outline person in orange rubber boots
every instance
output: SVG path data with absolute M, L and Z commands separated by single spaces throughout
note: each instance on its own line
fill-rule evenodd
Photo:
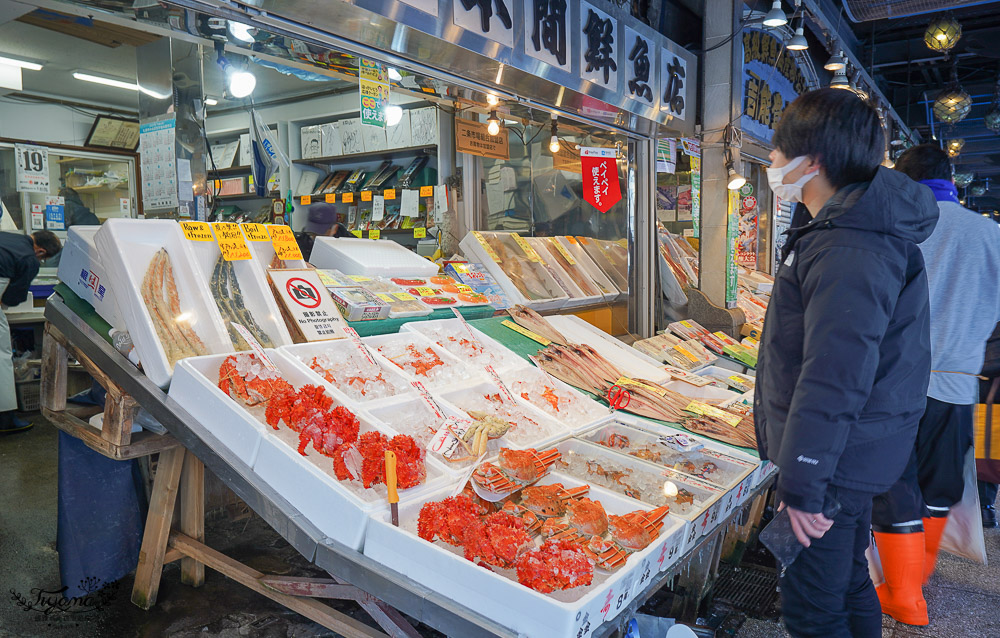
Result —
M 872 527 L 886 582 L 876 589 L 884 612 L 903 624 L 928 625 L 929 621 L 922 589 L 932 574 L 950 508 L 963 499 L 965 458 L 973 443 L 973 409 L 977 399 L 977 375 L 983 366 L 986 342 L 1000 318 L 1000 289 L 995 280 L 1000 269 L 1000 226 L 961 206 L 952 177 L 952 166 L 947 153 L 935 144 L 922 144 L 905 151 L 897 160 L 894 168 L 931 189 L 938 202 L 940 217 L 931 236 L 920 244 L 926 268 L 929 292 L 932 368 L 926 409 L 920 423 L 911 461 L 902 477 L 889 491 L 873 499 Z

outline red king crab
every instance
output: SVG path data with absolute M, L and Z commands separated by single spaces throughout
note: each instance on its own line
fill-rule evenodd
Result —
M 397 456 L 397 484 L 400 489 L 411 488 L 423 482 L 426 477 L 423 449 L 408 435 L 397 435 L 390 439 L 380 432 L 370 431 L 362 434 L 355 443 L 347 443 L 338 447 L 333 456 L 334 469 L 338 480 L 361 480 L 365 488 L 385 482 L 385 451 L 392 450 Z
M 525 530 L 521 519 L 504 512 L 495 512 L 465 528 L 463 539 L 464 554 L 466 559 L 474 562 L 478 559 L 487 564 L 502 568 L 512 568 L 521 549 L 531 545 L 531 538 Z
M 438 539 L 452 545 L 458 546 L 462 544 L 466 527 L 478 522 L 482 511 L 473 500 L 463 493 L 457 496 L 447 498 L 441 501 L 428 502 L 423 505 L 418 517 L 418 537 L 431 542 Z
M 291 385 L 281 377 L 279 373 L 265 366 L 254 354 L 247 353 L 228 356 L 220 366 L 218 387 L 232 398 L 249 406 L 256 406 L 269 400 L 274 394 L 291 389 Z
M 554 591 L 589 585 L 593 579 L 593 565 L 582 548 L 577 544 L 549 539 L 538 549 L 523 552 L 517 559 L 515 565 L 519 583 L 542 593 L 550 593 Z
M 515 450 L 507 448 L 501 448 L 498 461 L 499 467 L 488 462 L 481 463 L 473 473 L 472 478 L 482 488 L 495 493 L 510 492 L 538 480 L 548 473 L 549 468 L 562 456 L 556 449 L 539 452 L 532 448 L 524 450 Z

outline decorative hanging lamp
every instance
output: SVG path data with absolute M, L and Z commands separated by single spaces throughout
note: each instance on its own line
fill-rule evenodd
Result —
M 970 172 L 955 172 L 953 176 L 954 180 L 956 186 L 963 188 L 967 186 L 971 183 L 974 178 L 974 173 Z
M 1000 76 L 999 74 L 995 84 L 993 97 L 989 111 L 984 116 L 984 123 L 987 128 L 995 133 L 1000 133 Z
M 946 145 L 946 151 L 949 157 L 958 157 L 965 144 L 965 140 L 961 138 L 956 138 L 948 141 Z
M 962 28 L 959 22 L 951 16 L 940 16 L 932 20 L 928 25 L 924 36 L 924 40 L 927 47 L 934 51 L 946 54 L 953 49 L 961 37 L 962 33 Z
M 948 88 L 941 92 L 935 100 L 933 106 L 933 114 L 941 121 L 948 124 L 954 124 L 964 119 L 968 114 L 972 105 L 971 96 L 961 88 L 958 81 L 956 65 L 953 60 L 951 72 L 951 80 Z

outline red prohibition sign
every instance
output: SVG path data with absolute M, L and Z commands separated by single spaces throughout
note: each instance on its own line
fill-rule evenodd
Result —
M 289 295 L 295 302 L 304 307 L 310 309 L 317 308 L 321 302 L 321 298 L 319 292 L 313 284 L 306 280 L 299 278 L 290 278 L 286 284 L 286 290 Z

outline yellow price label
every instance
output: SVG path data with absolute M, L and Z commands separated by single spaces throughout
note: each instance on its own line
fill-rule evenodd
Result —
M 194 221 L 182 221 L 181 224 L 183 233 L 188 240 L 195 241 L 213 241 L 213 236 L 210 225 L 206 222 Z
M 362 230 L 354 230 L 350 231 L 354 236 L 358 238 L 362 238 Z
M 363 282 L 367 282 L 371 281 L 371 278 L 364 276 L 349 276 L 347 277 L 353 281 L 361 283 Z
M 373 195 L 372 191 L 361 191 L 360 195 L 362 202 L 371 202 Z
M 661 397 L 666 396 L 666 389 L 661 387 L 651 385 L 632 379 L 625 377 L 620 377 L 614 384 L 625 387 L 626 386 L 631 386 L 640 387 L 648 390 Z
M 376 296 L 381 300 L 387 303 L 391 304 L 395 301 L 389 294 L 383 293 L 376 293 Z
M 628 248 L 628 242 L 627 238 L 618 239 L 615 243 L 624 248 Z
M 312 204 L 312 200 L 311 195 L 303 195 L 305 196 L 301 196 L 300 202 L 303 206 Z
M 553 240 L 552 243 L 560 254 L 566 261 L 569 265 L 573 266 L 577 264 L 574 259 L 570 254 L 566 248 L 562 243 L 557 240 Z
M 689 405 L 684 408 L 685 411 L 704 416 L 712 417 L 720 420 L 736 428 L 742 420 L 742 416 L 730 413 L 713 406 L 708 405 L 697 401 L 692 401 Z
M 394 297 L 398 300 L 403 301 L 411 301 L 416 300 L 414 296 L 408 293 L 392 293 Z
M 383 191 L 383 196 L 385 200 L 394 200 L 396 197 L 396 189 L 392 188 L 393 189 L 387 189 Z
M 589 245 L 589 240 L 585 237 L 578 237 L 578 240 L 580 244 L 585 245 Z
M 324 200 L 327 203 L 333 204 L 336 203 L 336 194 L 325 194 Z
M 381 235 L 380 229 L 372 229 L 368 231 L 368 238 L 374 240 L 379 240 Z
M 459 293 L 470 294 L 474 292 L 473 287 L 463 284 L 457 284 L 456 287 Z
M 354 201 L 354 193 L 350 192 L 347 192 L 342 194 L 342 202 L 345 203 L 353 203 Z
M 417 287 L 416 290 L 419 295 L 423 297 L 435 296 L 438 293 L 435 289 L 427 287 Z
M 672 348 L 679 352 L 690 360 L 694 363 L 698 363 L 699 361 L 698 357 L 697 357 L 686 349 L 680 345 L 677 345 Z
M 481 245 L 489 257 L 497 264 L 502 263 L 498 255 L 486 240 L 482 234 L 477 231 L 473 231 L 473 235 Z
M 290 260 L 303 260 L 301 252 L 290 227 L 283 225 L 272 224 L 267 226 L 272 241 L 272 245 L 279 260 L 287 261 Z
M 217 243 L 225 261 L 237 261 L 248 260 L 252 258 L 251 252 L 238 223 L 219 222 L 215 222 L 214 229 Z
M 427 234 L 426 231 L 426 227 L 413 227 L 413 237 L 419 239 L 426 238 Z
M 246 237 L 250 241 L 257 242 L 270 240 L 267 230 L 263 224 L 255 223 L 243 223 L 241 226 Z
M 539 343 L 544 346 L 548 346 L 553 342 L 523 327 L 508 319 L 504 319 L 501 324 Z
M 534 249 L 528 243 L 523 237 L 516 233 L 512 233 L 512 237 L 530 261 L 541 263 L 542 261 L 540 257 Z
M 419 190 L 419 197 L 433 197 L 433 191 L 434 187 L 431 185 L 426 186 L 421 186 Z

